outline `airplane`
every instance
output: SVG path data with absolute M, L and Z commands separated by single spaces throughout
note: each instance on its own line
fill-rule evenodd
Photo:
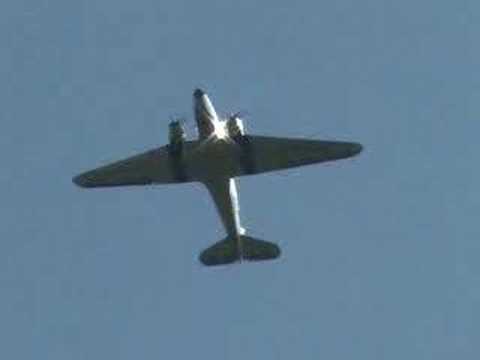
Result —
M 92 188 L 165 184 L 196 182 L 203 183 L 210 193 L 227 234 L 226 238 L 203 250 L 199 257 L 200 262 L 207 266 L 225 265 L 245 261 L 257 261 L 277 259 L 281 253 L 280 247 L 276 244 L 248 236 L 240 221 L 238 193 L 235 178 L 242 176 L 251 175 L 317 163 L 353 157 L 361 152 L 363 148 L 361 144 L 353 142 L 314 140 L 310 139 L 273 137 L 247 134 L 243 122 L 238 113 L 223 118 L 218 115 L 207 93 L 201 89 L 195 89 L 193 93 L 193 110 L 198 132 L 198 140 L 187 140 L 184 126 L 180 120 L 172 120 L 169 124 L 169 144 L 83 173 L 71 179 L 75 184 L 84 188 Z

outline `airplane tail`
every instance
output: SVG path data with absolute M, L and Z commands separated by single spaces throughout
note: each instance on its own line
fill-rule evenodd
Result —
M 212 246 L 202 251 L 199 258 L 202 263 L 207 266 L 224 265 L 233 263 L 240 260 L 255 261 L 270 260 L 278 258 L 281 253 L 279 246 L 273 243 L 243 235 L 241 234 L 238 242 L 236 238 L 228 237 L 218 242 Z

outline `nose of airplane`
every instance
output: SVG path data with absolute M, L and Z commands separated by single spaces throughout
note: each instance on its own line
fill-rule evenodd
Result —
M 194 91 L 193 96 L 194 94 L 194 98 L 198 99 L 202 97 L 205 93 L 202 89 L 198 88 L 197 87 Z

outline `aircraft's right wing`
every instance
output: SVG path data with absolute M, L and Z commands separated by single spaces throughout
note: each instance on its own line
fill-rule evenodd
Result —
M 332 141 L 271 137 L 265 136 L 245 135 L 240 144 L 242 149 L 240 161 L 242 165 L 244 174 L 255 174 L 305 165 L 335 160 L 351 157 L 359 153 L 363 149 L 361 144 L 350 142 Z
M 180 159 L 169 154 L 167 145 L 159 148 L 147 151 L 141 154 L 130 157 L 83 173 L 73 178 L 73 182 L 82 187 L 92 188 L 97 187 L 110 187 L 140 185 L 177 183 L 190 181 L 185 171 L 185 169 Z

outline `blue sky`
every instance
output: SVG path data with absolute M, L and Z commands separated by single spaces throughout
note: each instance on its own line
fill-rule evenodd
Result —
M 478 215 L 480 208 L 478 158 L 480 85 L 477 42 L 479 6 L 473 1 L 300 1 L 111 1 L 4 1 L 0 6 L 0 120 L 0 197 L 4 206 L 0 207 L 0 358 L 13 359 L 157 359 L 161 358 L 270 359 L 476 359 L 480 354 L 480 284 Z M 191 117 L 191 92 L 197 85 L 206 89 L 220 112 L 246 110 L 248 133 L 359 141 L 366 147 L 360 157 L 335 163 L 240 179 L 241 219 L 251 235 L 279 243 L 284 252 L 280 261 L 210 269 L 199 265 L 197 253 L 225 236 L 206 189 L 193 185 L 85 191 L 71 184 L 72 175 L 165 143 L 169 116 Z

